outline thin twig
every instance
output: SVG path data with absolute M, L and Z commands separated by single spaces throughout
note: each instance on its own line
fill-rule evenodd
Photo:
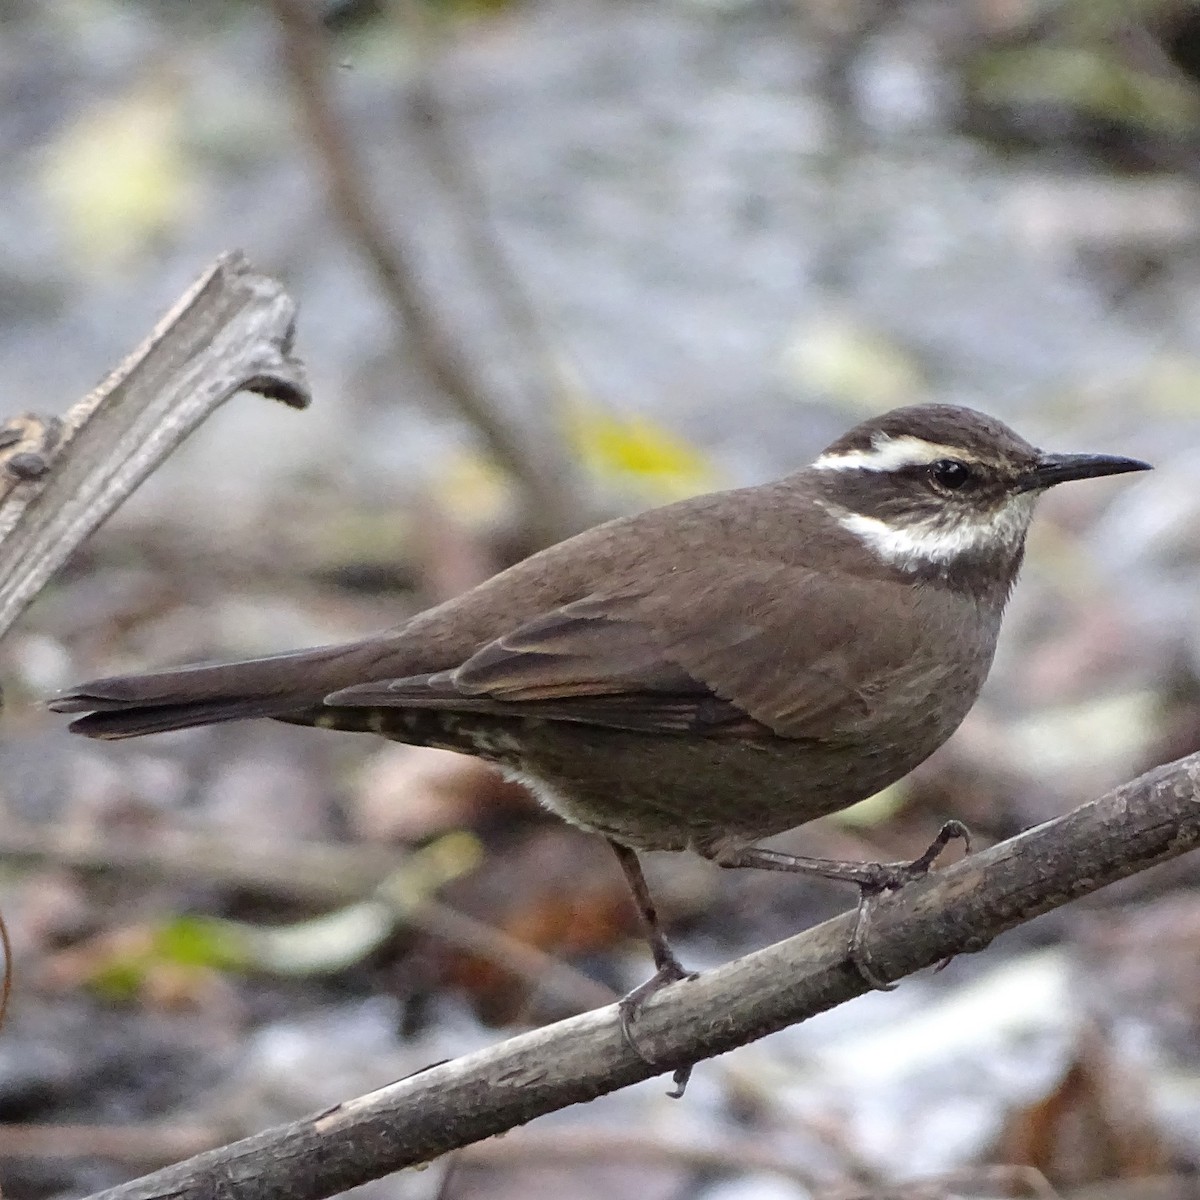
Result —
M 837 1184 L 814 1190 L 815 1200 L 945 1200 L 949 1197 L 963 1198 L 974 1195 L 990 1200 L 1003 1196 L 1031 1198 L 1035 1200 L 1063 1200 L 1040 1171 L 1033 1167 L 1019 1164 L 991 1164 L 959 1169 L 933 1175 L 877 1184 Z M 1121 1200 L 1130 1200 L 1124 1193 Z
M 4 968 L 2 988 L 0 988 L 0 1031 L 4 1027 L 12 992 L 14 965 L 11 941 L 6 921 L 0 913 L 0 944 L 4 957 Z
M 427 1070 L 303 1120 L 262 1133 L 99 1194 L 93 1200 L 207 1200 L 235 1180 L 240 1200 L 317 1200 L 476 1142 L 539 1116 L 727 1051 L 833 1007 L 865 992 L 868 986 L 846 956 L 854 915 L 848 914 L 657 994 L 638 1015 L 639 1050 L 623 1039 L 615 1006 L 583 1014 Z M 873 924 L 871 962 L 882 978 L 895 980 L 950 956 L 981 950 L 998 934 L 1130 874 L 1184 853 L 1200 843 L 1200 758 L 1199 753 L 1151 772 L 1090 804 L 962 861 L 881 901 Z
M 411 337 L 412 346 L 431 378 L 482 438 L 495 461 L 511 475 L 523 493 L 527 518 L 537 538 L 548 544 L 576 532 L 592 521 L 580 502 L 573 466 L 556 436 L 552 413 L 542 414 L 542 421 L 521 426 L 511 421 L 474 366 L 433 311 L 432 302 L 399 240 L 387 231 L 368 192 L 365 175 L 331 95 L 331 58 L 317 6 L 306 0 L 270 0 L 282 32 L 283 66 L 307 136 L 324 174 L 332 208 L 351 243 L 372 270 L 383 293 Z
M 258 894 L 283 898 L 295 903 L 329 906 L 353 903 L 373 893 L 397 867 L 397 850 L 383 846 L 356 846 L 316 842 L 270 843 L 177 829 L 157 829 L 152 838 L 122 838 L 50 824 L 31 824 L 6 811 L 0 824 L 0 861 L 38 865 L 48 863 L 86 872 L 156 880 L 195 881 L 231 889 L 245 888 Z
M 231 1133 L 230 1127 L 198 1125 L 130 1125 L 126 1126 L 0 1123 L 0 1159 L 33 1158 L 45 1160 L 89 1158 L 99 1158 L 146 1167 L 174 1161 L 185 1155 L 194 1155 L 217 1144 Z
M 588 1164 L 666 1166 L 706 1172 L 753 1172 L 779 1176 L 812 1191 L 827 1183 L 802 1164 L 748 1139 L 739 1140 L 708 1137 L 700 1142 L 603 1129 L 577 1131 L 549 1130 L 526 1131 L 503 1140 L 489 1139 L 456 1152 L 461 1168 L 486 1168 L 577 1166 Z
M 582 1011 L 612 1002 L 617 997 L 611 988 L 585 975 L 569 964 L 532 945 L 437 901 L 428 900 L 405 917 L 406 924 L 430 936 L 494 964 L 527 983 L 543 995 L 549 995 Z
M 530 364 L 539 364 L 542 372 L 534 401 L 540 402 L 544 416 L 553 414 L 555 405 L 569 398 L 557 395 L 549 380 L 557 353 L 544 332 L 544 322 L 532 298 L 495 235 L 495 223 L 489 215 L 485 184 L 441 95 L 435 68 L 446 56 L 446 31 L 456 24 L 421 0 L 400 0 L 396 5 L 418 50 L 419 65 L 414 72 L 407 109 L 413 142 L 422 148 L 442 190 L 454 212 L 474 268 L 492 301 L 509 337 Z

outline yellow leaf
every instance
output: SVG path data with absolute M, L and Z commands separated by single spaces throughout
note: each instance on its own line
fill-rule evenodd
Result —
M 831 816 L 832 821 L 850 828 L 872 828 L 880 825 L 897 815 L 903 810 L 908 798 L 908 787 L 904 781 L 900 781 L 879 792 Z
M 149 244 L 176 229 L 192 212 L 197 193 L 195 172 L 181 145 L 180 134 L 184 95 L 178 84 L 161 74 L 140 82 L 124 95 L 96 104 L 84 112 L 46 148 L 41 176 L 44 195 L 57 211 L 78 262 L 94 270 L 108 270 L 127 263 Z
M 629 492 L 653 504 L 684 498 L 721 485 L 720 475 L 705 455 L 682 438 L 642 415 L 623 416 L 573 395 L 560 405 L 560 425 L 567 448 L 590 476 L 603 486 Z M 469 449 L 452 454 L 432 486 L 440 504 L 461 521 L 484 522 L 503 516 L 513 503 L 511 481 L 491 460 Z
M 565 432 L 570 446 L 586 469 L 604 483 L 632 488 L 642 494 L 658 500 L 679 499 L 717 486 L 717 474 L 707 457 L 684 440 L 648 418 L 638 415 L 622 416 L 597 406 L 574 401 L 564 411 Z

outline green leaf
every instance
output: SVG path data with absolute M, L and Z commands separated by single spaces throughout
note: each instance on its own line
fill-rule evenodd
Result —
M 236 923 L 206 917 L 182 916 L 168 920 L 155 931 L 151 955 L 159 961 L 191 966 L 202 966 L 221 970 L 242 969 L 247 965 L 246 939 L 240 935 Z

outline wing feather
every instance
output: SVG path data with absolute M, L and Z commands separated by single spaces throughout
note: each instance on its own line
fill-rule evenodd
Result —
M 886 626 L 891 636 L 867 635 L 853 618 L 863 605 L 882 601 L 880 580 L 835 579 L 787 564 L 755 564 L 732 578 L 714 578 L 711 569 L 676 578 L 673 588 L 600 592 L 541 615 L 482 647 L 455 670 L 349 688 L 327 697 L 326 704 L 351 707 L 393 706 L 518 715 L 646 731 L 738 732 L 821 739 L 851 737 L 870 716 L 872 695 L 910 659 L 912 648 L 896 631 L 904 622 Z M 908 589 L 897 589 L 896 603 L 903 603 Z

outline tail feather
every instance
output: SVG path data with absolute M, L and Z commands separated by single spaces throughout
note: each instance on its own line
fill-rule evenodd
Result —
M 230 701 L 221 702 L 135 707 L 119 710 L 93 711 L 71 722 L 68 727 L 71 732 L 102 740 L 116 740 L 258 717 L 285 717 L 307 724 L 304 713 L 278 712 L 259 703 Z M 311 710 L 314 718 L 317 710 Z
M 383 653 L 378 640 L 320 648 L 234 663 L 190 666 L 152 673 L 102 678 L 79 685 L 47 702 L 54 712 L 87 714 L 70 723 L 70 730 L 90 737 L 113 740 L 255 717 L 280 718 L 304 724 L 318 721 L 324 696 L 376 669 L 388 675 L 392 656 Z

